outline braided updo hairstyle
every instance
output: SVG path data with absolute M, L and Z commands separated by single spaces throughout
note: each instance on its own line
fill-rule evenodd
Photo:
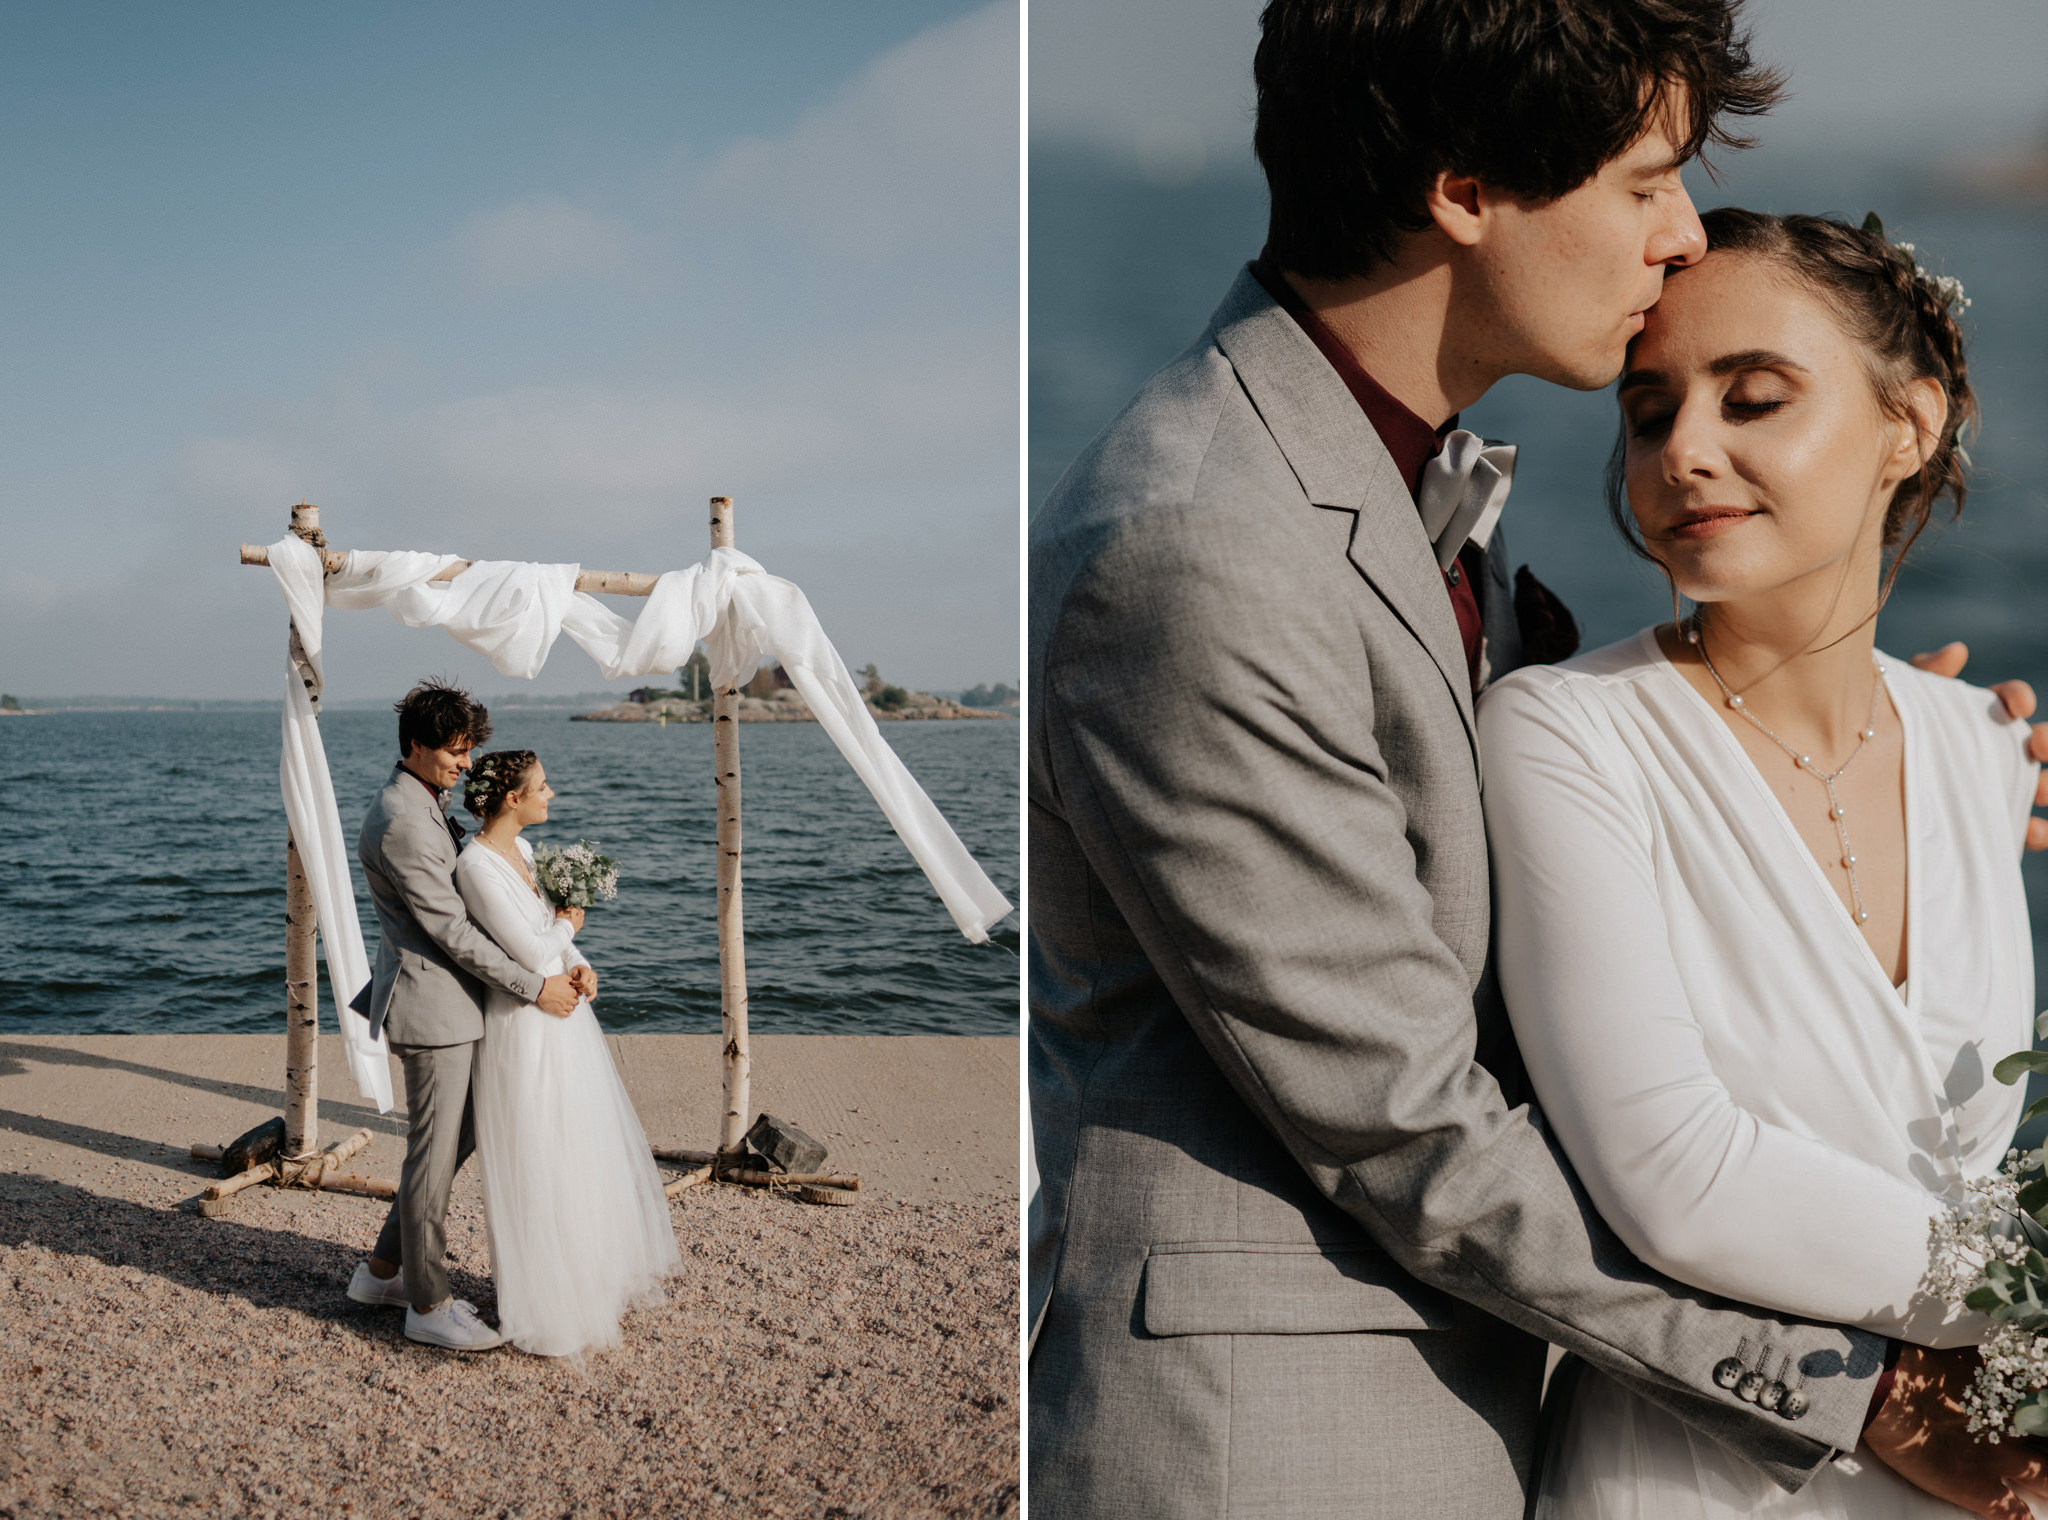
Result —
M 1960 515 L 1967 496 L 1967 458 L 1960 436 L 1977 422 L 1979 406 L 1970 384 L 1954 286 L 1918 270 L 1910 252 L 1892 244 L 1875 225 L 1862 229 L 1835 218 L 1797 214 L 1781 216 L 1724 206 L 1702 214 L 1709 252 L 1743 253 L 1769 262 L 1822 298 L 1861 350 L 1880 409 L 1896 420 L 1915 424 L 1909 389 L 1916 380 L 1933 379 L 1943 387 L 1948 407 L 1938 441 L 1921 470 L 1896 486 L 1884 523 L 1883 544 L 1894 551 L 1884 585 L 1887 593 L 1913 543 L 1926 528 L 1939 501 L 1949 499 L 1952 518 Z M 1622 483 L 1625 428 L 1608 470 L 1608 504 L 1615 521 L 1638 553 L 1650 557 L 1633 531 Z
M 520 790 L 538 762 L 537 754 L 529 750 L 504 750 L 487 753 L 473 763 L 465 782 L 464 803 L 466 809 L 482 822 L 487 822 L 503 805 L 508 794 Z

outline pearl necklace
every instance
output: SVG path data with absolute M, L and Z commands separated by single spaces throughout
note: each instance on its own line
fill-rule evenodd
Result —
M 1884 668 L 1881 663 L 1873 661 L 1876 677 L 1873 682 L 1870 713 L 1856 746 L 1844 763 L 1832 773 L 1823 772 L 1809 757 L 1788 745 L 1747 707 L 1742 696 L 1731 691 L 1715 667 L 1701 637 L 1699 616 L 1695 613 L 1684 633 L 1686 641 L 1697 649 L 1708 672 L 1722 692 L 1729 707 L 1747 719 L 1800 767 L 1821 781 L 1826 788 L 1830 804 L 1829 815 L 1836 827 L 1841 853 L 1841 864 L 1847 873 L 1854 908 L 1853 917 L 1858 926 L 1867 923 L 1869 916 L 1863 905 L 1856 869 L 1858 861 L 1851 849 L 1845 821 L 1845 809 L 1840 804 L 1835 785 L 1876 733 L 1875 721 Z
M 486 837 L 484 831 L 480 829 L 477 836 L 478 841 L 514 868 L 532 891 L 538 895 L 538 888 L 529 869 L 515 847 L 510 851 L 499 848 L 497 844 Z

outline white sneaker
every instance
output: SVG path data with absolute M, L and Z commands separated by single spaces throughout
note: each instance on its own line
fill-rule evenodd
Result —
M 451 1299 L 424 1314 L 408 1306 L 403 1334 L 410 1340 L 461 1351 L 478 1351 L 494 1348 L 501 1343 L 501 1336 L 480 1319 L 473 1305 L 466 1301 Z
M 347 1288 L 347 1296 L 356 1302 L 376 1306 L 408 1306 L 408 1301 L 404 1273 L 402 1265 L 391 1278 L 379 1278 L 371 1271 L 366 1261 L 359 1263 Z

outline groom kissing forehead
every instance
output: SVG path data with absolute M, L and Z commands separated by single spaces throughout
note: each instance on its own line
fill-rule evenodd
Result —
M 1270 188 L 1270 223 L 1263 263 L 1355 353 L 1368 373 L 1434 428 L 1511 372 L 1586 390 L 1610 384 L 1669 266 L 1698 260 L 1705 238 L 1678 171 L 1710 146 L 1747 147 L 1739 122 L 1767 111 L 1781 92 L 1780 76 L 1753 60 L 1728 0 L 1277 0 L 1265 10 L 1255 64 L 1258 107 L 1255 149 Z
M 1590 390 L 1614 380 L 1668 269 L 1698 260 L 1705 240 L 1679 169 L 1773 104 L 1781 84 L 1750 55 L 1736 0 L 1272 0 L 1261 17 L 1255 147 L 1272 196 L 1267 247 L 1237 277 L 1201 338 L 1156 376 L 1070 467 L 1030 525 L 1030 1108 L 1041 1184 L 1030 1215 L 1030 1492 L 1036 1509 L 1064 1516 L 1519 1517 L 1535 1463 L 1546 1341 L 1560 1345 L 1795 1491 L 1859 1439 L 1886 1391 L 1887 1342 L 1857 1329 L 1800 1322 L 1684 1287 L 1641 1264 L 1601 1221 L 1536 1112 L 1489 972 L 1490 886 L 1475 747 L 1476 691 L 1524 662 L 1562 659 L 1577 643 L 1572 619 L 1525 568 L 1512 576 L 1500 522 L 1515 452 L 1456 429 L 1456 415 L 1510 373 Z M 1797 1399 L 1745 1402 L 1713 1370 L 1763 1349 L 1802 1379 Z

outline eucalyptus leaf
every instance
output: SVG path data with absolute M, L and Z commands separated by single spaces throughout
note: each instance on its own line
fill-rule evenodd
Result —
M 1966 1307 L 1980 1313 L 1997 1317 L 1999 1310 L 2009 1303 L 2009 1299 L 1988 1284 L 1977 1287 L 1965 1299 Z
M 2048 1435 L 2048 1404 L 2035 1402 L 2036 1396 L 2018 1405 L 2012 1414 L 2012 1430 L 2022 1436 L 2039 1436 Z
M 2048 1113 L 2048 1096 L 2044 1096 L 2029 1104 L 2021 1116 L 2022 1123 L 2032 1119 L 2043 1113 Z
M 1993 1076 L 2004 1085 L 2013 1085 L 2024 1073 L 2048 1073 L 2048 1051 L 2030 1051 L 2015 1052 L 2000 1060 L 1993 1068 Z

